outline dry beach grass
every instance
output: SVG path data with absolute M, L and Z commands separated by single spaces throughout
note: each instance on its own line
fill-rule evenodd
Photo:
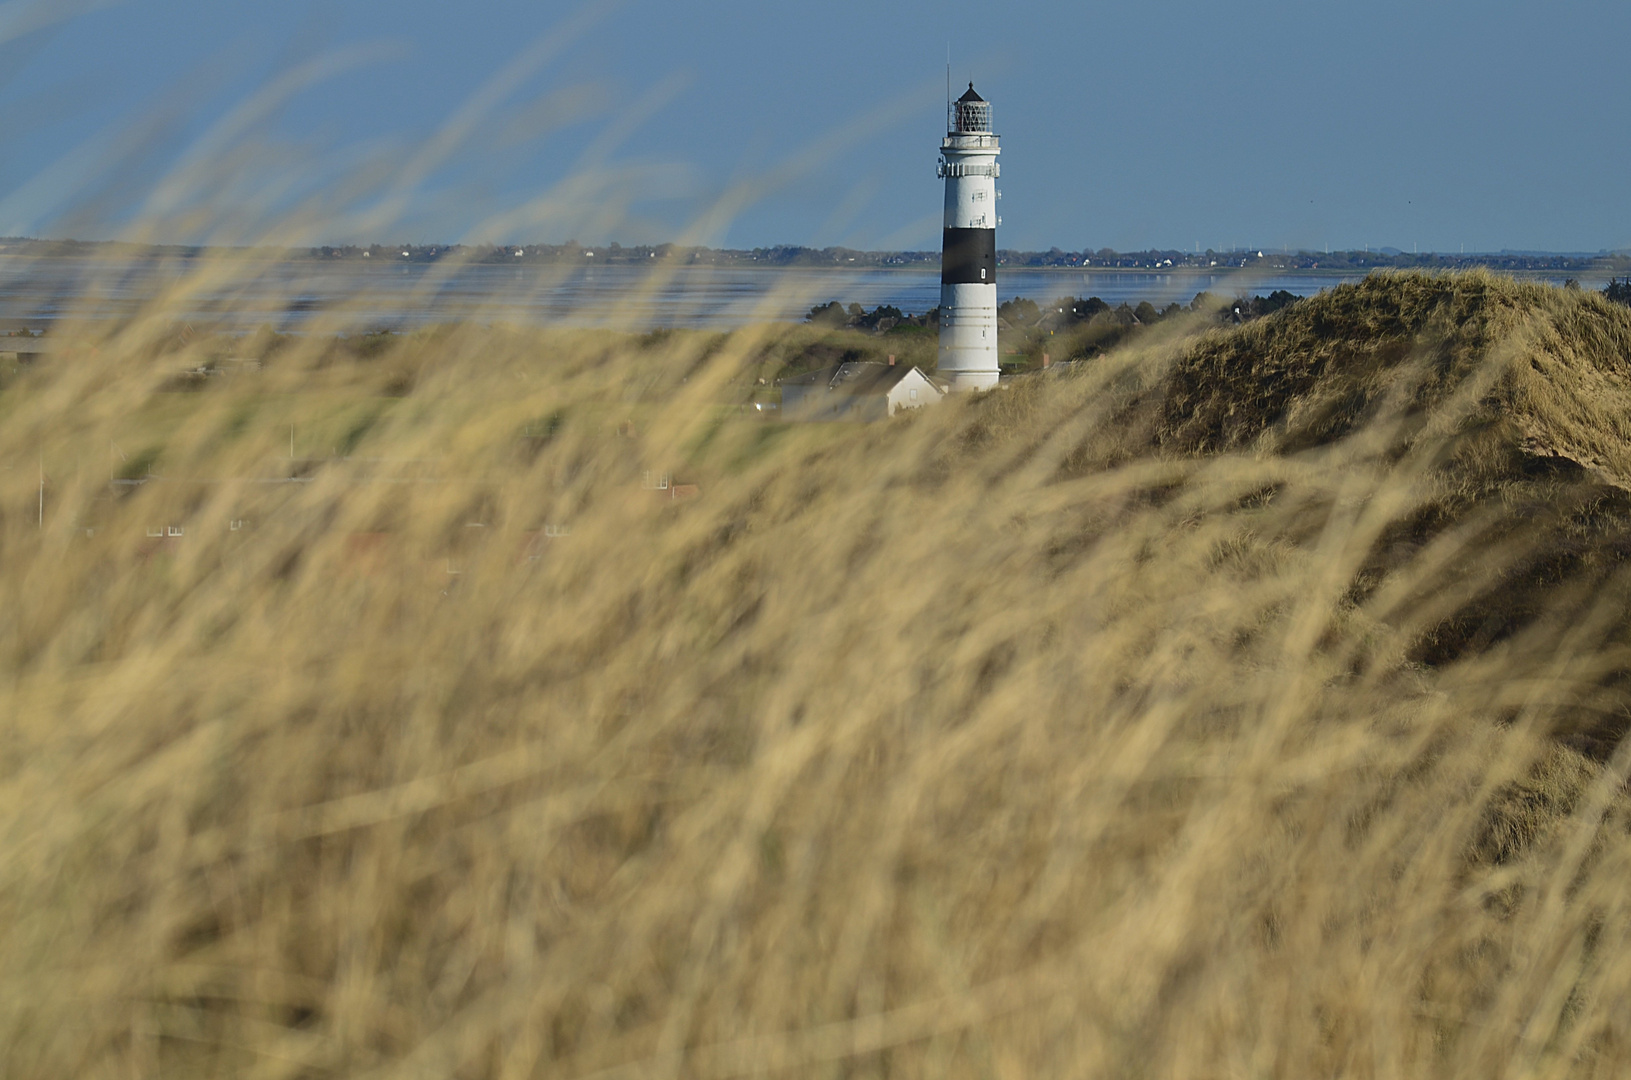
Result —
M 1166 328 L 1079 369 L 878 426 L 767 426 L 726 408 L 783 330 L 650 338 L 457 327 L 351 351 L 322 338 L 260 343 L 262 369 L 178 378 L 219 358 L 220 340 L 176 337 L 164 315 L 64 330 L 71 351 L 7 371 L 0 385 L 0 1039 L 7 1077 L 1449 1076 L 1618 1076 L 1631 1060 L 1624 634 L 1631 314 L 1591 296 L 1477 276 L 1375 276 L 1239 329 Z M 686 501 L 651 486 L 664 473 L 701 487 Z

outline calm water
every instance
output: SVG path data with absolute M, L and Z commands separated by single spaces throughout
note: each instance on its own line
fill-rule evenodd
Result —
M 318 263 L 250 263 L 206 275 L 190 273 L 183 263 L 0 256 L 0 320 L 42 330 L 71 313 L 100 317 L 129 315 L 162 298 L 171 316 L 243 329 L 266 324 L 281 330 L 405 328 L 455 320 L 540 324 L 596 325 L 632 329 L 660 327 L 726 328 L 756 321 L 802 319 L 812 305 L 837 300 L 870 308 L 886 303 L 917 314 L 939 303 L 938 269 L 869 271 L 684 267 L 652 272 L 637 266 L 572 267 L 477 265 L 454 269 L 445 264 L 325 265 Z M 1063 296 L 1097 296 L 1110 304 L 1187 302 L 1202 290 L 1226 296 L 1284 290 L 1303 296 L 1361 277 L 1318 274 L 1143 273 L 1081 270 L 1003 270 L 997 285 L 1001 299 L 1024 296 L 1042 303 Z

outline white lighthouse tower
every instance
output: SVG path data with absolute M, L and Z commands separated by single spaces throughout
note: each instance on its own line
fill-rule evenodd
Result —
M 970 82 L 968 91 L 949 107 L 948 132 L 942 143 L 938 174 L 945 180 L 942 279 L 937 373 L 955 392 L 996 386 L 999 376 L 997 329 L 996 262 L 997 191 L 999 139 L 991 130 L 991 105 L 978 95 Z

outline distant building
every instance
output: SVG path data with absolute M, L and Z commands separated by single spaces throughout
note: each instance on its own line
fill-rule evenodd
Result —
M 0 358 L 20 361 L 33 359 L 40 354 L 55 351 L 56 340 L 37 335 L 31 337 L 15 336 L 0 336 Z
M 850 362 L 832 366 L 782 381 L 782 416 L 791 421 L 843 420 L 866 421 L 884 419 L 900 411 L 937 403 L 945 393 L 945 389 L 916 368 L 869 362 Z

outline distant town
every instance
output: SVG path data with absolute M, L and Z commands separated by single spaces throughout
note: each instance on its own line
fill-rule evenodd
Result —
M 302 248 L 139 245 L 113 241 L 48 240 L 0 237 L 0 256 L 46 257 L 263 258 L 376 264 L 380 262 L 433 262 L 449 259 L 472 263 L 508 263 L 650 265 L 655 263 L 741 267 L 867 269 L 939 267 L 940 251 L 867 251 L 841 247 L 814 248 L 788 245 L 747 249 L 714 248 L 672 245 L 587 245 L 582 243 L 505 245 L 417 244 L 326 245 Z M 1561 253 L 1522 251 L 1463 253 L 1405 252 L 1393 247 L 1340 251 L 1246 249 L 1190 251 L 1156 249 L 1126 252 L 1104 248 L 1075 251 L 1055 247 L 1045 251 L 997 250 L 999 267 L 1152 271 L 1229 268 L 1345 274 L 1385 268 L 1437 270 L 1484 268 L 1507 272 L 1631 274 L 1631 251 Z

